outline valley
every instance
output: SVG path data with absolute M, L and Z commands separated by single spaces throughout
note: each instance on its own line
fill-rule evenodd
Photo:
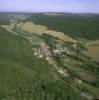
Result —
M 0 23 L 0 69 L 1 67 L 0 75 L 1 79 L 0 84 L 0 93 L 3 92 L 0 95 L 1 100 L 56 100 L 98 100 L 99 98 L 99 58 L 98 49 L 99 43 L 97 38 L 94 40 L 73 36 L 69 35 L 68 31 L 64 33 L 63 31 L 56 30 L 50 28 L 48 26 L 41 24 L 37 24 L 35 23 L 36 19 L 34 22 L 30 21 L 32 17 L 38 16 L 39 15 L 39 18 L 42 16 L 39 14 L 37 15 L 32 16 L 34 15 L 19 15 L 11 17 L 10 22 L 10 24 L 2 25 Z M 56 18 L 60 17 L 66 18 L 62 15 L 50 15 L 47 14 L 43 15 L 44 18 L 48 18 L 50 16 Z M 49 21 L 48 19 L 46 20 Z

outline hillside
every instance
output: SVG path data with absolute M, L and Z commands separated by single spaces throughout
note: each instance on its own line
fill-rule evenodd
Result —
M 28 18 L 27 17 L 27 21 L 31 21 L 35 23 L 36 24 L 38 24 L 46 26 L 50 29 L 62 32 L 69 36 L 77 38 L 78 37 L 87 39 L 92 40 L 94 40 L 99 39 L 99 27 L 98 29 L 99 25 L 99 16 L 97 15 L 92 15 L 84 14 L 86 15 L 82 14 L 81 15 L 79 14 L 65 14 L 56 16 L 52 15 L 40 14 L 35 14 L 33 15 Z
M 29 100 L 33 99 L 38 100 L 56 100 L 58 97 L 58 100 L 66 100 L 67 97 L 67 100 L 74 100 L 74 98 L 77 100 L 84 100 L 79 94 L 79 93 L 74 92 L 72 88 L 66 83 L 64 81 L 60 76 L 56 74 L 56 73 L 53 69 L 52 65 L 48 64 L 48 62 L 44 59 L 39 59 L 33 56 L 32 46 L 29 41 L 19 36 L 13 34 L 7 31 L 6 31 L 2 28 L 0 28 L 0 100 Z M 66 92 L 67 91 L 69 92 Z

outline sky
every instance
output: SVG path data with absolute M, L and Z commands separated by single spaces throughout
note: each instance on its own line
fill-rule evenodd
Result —
M 0 0 L 0 12 L 5 12 L 3 11 L 8 12 L 65 12 L 80 13 L 99 13 L 99 0 Z

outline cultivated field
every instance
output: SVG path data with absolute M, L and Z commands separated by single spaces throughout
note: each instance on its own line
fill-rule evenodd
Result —
M 99 62 L 99 44 L 98 46 L 96 45 L 91 46 L 91 45 L 86 48 L 88 48 L 88 52 L 87 52 L 89 56 L 90 56 L 96 60 L 98 60 Z
M 66 41 L 72 42 L 76 42 L 77 41 L 72 38 L 66 35 L 62 32 L 55 31 L 53 30 L 49 30 L 48 27 L 41 25 L 37 25 L 31 22 L 26 22 L 24 23 L 20 23 L 16 24 L 17 28 L 22 29 L 20 30 L 25 31 L 31 33 L 35 33 L 41 35 L 44 33 L 45 34 L 47 34 L 55 37 L 61 40 Z M 6 29 L 6 30 L 11 32 L 11 31 L 13 27 L 13 23 L 9 24 L 11 25 L 1 25 L 2 27 Z
M 89 50 L 85 53 L 87 53 L 87 55 L 93 58 L 98 61 L 99 61 L 99 40 L 95 40 L 97 41 L 90 41 L 86 44 L 86 48 Z
M 55 30 L 50 30 L 45 26 L 41 25 L 37 25 L 31 22 L 24 22 L 26 23 L 21 24 L 23 23 L 17 24 L 18 27 L 21 27 L 22 30 L 25 31 L 32 33 L 34 33 L 43 34 L 43 33 L 51 35 L 64 41 L 76 42 L 77 41 L 71 38 L 72 37 L 66 36 L 63 32 L 53 31 Z

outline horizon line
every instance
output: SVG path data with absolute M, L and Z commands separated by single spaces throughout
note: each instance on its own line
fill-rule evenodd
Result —
M 62 11 L 64 12 L 56 11 L 37 11 L 33 12 L 25 11 L 0 11 L 0 13 L 65 13 L 78 14 L 99 14 L 97 11 L 97 13 L 95 12 L 68 12 Z

